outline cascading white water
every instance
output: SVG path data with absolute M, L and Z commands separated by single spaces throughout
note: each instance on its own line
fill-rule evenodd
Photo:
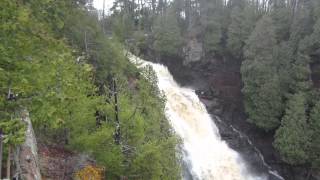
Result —
M 188 167 L 192 175 L 193 179 L 206 180 L 265 180 L 266 178 L 253 175 L 249 172 L 244 162 L 241 158 L 238 153 L 231 149 L 220 137 L 219 131 L 211 118 L 202 102 L 198 98 L 194 90 L 180 87 L 175 81 L 166 67 L 162 65 L 145 61 L 129 53 L 129 57 L 130 61 L 138 66 L 142 66 L 151 65 L 156 73 L 158 80 L 158 86 L 160 90 L 164 92 L 167 100 L 165 109 L 167 117 L 176 132 L 183 139 L 183 147 L 186 152 L 184 157 L 186 161 L 190 163 L 191 167 Z

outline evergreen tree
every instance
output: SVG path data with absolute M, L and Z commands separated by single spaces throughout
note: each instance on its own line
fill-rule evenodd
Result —
M 293 58 L 293 53 L 292 49 L 287 42 L 283 42 L 281 43 L 275 47 L 273 57 L 273 61 L 272 66 L 275 67 L 275 71 L 277 72 L 280 82 L 281 93 L 284 97 L 285 96 L 290 92 L 290 87 L 293 81 L 294 81 L 291 73 L 292 71 L 292 66 L 291 61 Z
M 245 107 L 249 117 L 249 121 L 266 130 L 271 130 L 277 127 L 280 123 L 279 119 L 281 116 L 283 107 L 281 87 L 281 83 L 277 72 L 276 67 L 272 66 L 273 62 L 274 47 L 276 46 L 276 40 L 271 18 L 265 15 L 258 23 L 255 29 L 248 40 L 245 50 L 245 60 L 242 64 L 241 70 L 242 78 L 244 82 L 243 92 L 245 96 Z
M 233 8 L 231 14 L 231 22 L 228 29 L 228 32 L 227 47 L 234 57 L 242 59 L 243 55 L 243 48 L 254 27 L 255 21 L 255 14 L 252 6 L 246 6 L 244 10 L 238 7 Z
M 311 140 L 309 151 L 310 155 L 310 159 L 312 163 L 312 167 L 318 169 L 320 168 L 320 138 L 319 140 L 320 134 L 320 104 L 318 101 L 315 106 L 313 108 L 311 112 L 310 118 Z
M 181 30 L 180 30 L 176 14 L 175 13 L 171 7 L 164 16 L 158 17 L 158 18 L 155 23 L 154 42 L 154 49 L 161 55 L 167 55 L 172 56 L 179 55 L 180 51 L 182 47 L 182 41 Z
M 206 54 L 216 55 L 220 55 L 222 51 L 222 27 L 219 19 L 217 16 L 213 15 L 211 18 L 206 21 L 204 35 L 203 39 L 204 43 L 204 47 Z
M 106 167 L 108 179 L 117 179 L 122 176 L 130 177 L 148 177 L 154 178 L 167 177 L 180 177 L 180 170 L 179 157 L 175 147 L 179 143 L 164 115 L 164 99 L 158 96 L 159 92 L 155 86 L 154 73 L 150 72 L 148 77 L 139 77 L 140 72 L 145 73 L 133 66 L 124 55 L 122 45 L 117 42 L 117 38 L 110 38 L 106 36 L 97 19 L 97 15 L 92 8 L 85 5 L 85 1 L 45 1 L 38 0 L 22 3 L 10 0 L 0 1 L 0 19 L 5 20 L 0 25 L 0 86 L 0 93 L 7 96 L 0 96 L 0 128 L 5 136 L 4 140 L 5 146 L 13 146 L 22 143 L 25 129 L 18 119 L 17 112 L 22 109 L 27 109 L 30 113 L 37 136 L 41 141 L 59 144 L 74 151 L 83 152 L 94 158 L 99 165 Z M 114 109 L 116 102 L 112 101 L 113 95 L 112 78 L 117 78 L 119 103 L 117 103 L 118 109 Z M 114 140 L 114 134 L 119 123 L 116 123 L 115 110 L 118 114 L 121 127 L 121 143 L 117 144 Z M 145 169 L 139 168 L 144 165 L 148 165 L 154 170 L 145 176 Z M 118 39 L 123 42 L 127 37 L 123 27 Z M 144 153 L 153 161 L 152 167 L 148 159 L 140 158 Z M 137 85 L 130 84 L 129 79 L 134 81 Z
M 234 7 L 236 8 L 232 9 L 231 16 L 231 23 L 228 29 L 228 37 L 227 46 L 230 52 L 237 58 L 241 58 L 242 54 L 242 49 L 245 44 L 245 38 L 247 37 L 243 37 L 243 33 L 242 22 L 243 21 L 242 12 L 240 8 L 238 7 Z M 244 33 L 248 33 L 248 31 L 247 31 Z
M 286 111 L 281 123 L 281 127 L 277 130 L 275 136 L 274 147 L 279 151 L 281 156 L 284 161 L 290 164 L 294 165 L 303 164 L 307 162 L 308 158 L 308 154 L 307 149 L 308 151 L 310 141 L 307 121 L 306 108 L 307 103 L 304 94 L 299 93 L 292 96 L 288 102 Z
M 275 9 L 271 12 L 271 16 L 273 21 L 274 26 L 276 35 L 276 38 L 278 42 L 288 40 L 290 37 L 290 31 L 292 19 L 291 13 L 290 9 L 286 8 L 285 5 L 279 5 L 274 7 Z
M 224 8 L 221 0 L 215 1 L 216 2 L 211 2 L 207 0 L 202 0 L 199 2 L 200 10 L 200 19 L 202 30 L 201 35 L 202 33 L 203 45 L 206 54 L 209 55 L 221 55 L 223 48 L 222 37 L 223 39 L 223 16 L 224 14 L 222 13 Z

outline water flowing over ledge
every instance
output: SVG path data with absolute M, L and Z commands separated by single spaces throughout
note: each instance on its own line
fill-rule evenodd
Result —
M 129 53 L 128 54 L 130 61 L 139 67 L 143 67 L 149 65 L 153 68 L 156 73 L 158 80 L 158 86 L 160 90 L 164 92 L 167 100 L 166 105 L 166 115 L 172 126 L 176 132 L 181 138 L 183 140 L 184 158 L 193 179 L 214 180 L 267 180 L 266 175 L 256 175 L 250 172 L 250 171 L 238 153 L 233 150 L 221 139 L 218 128 L 217 128 L 207 111 L 204 105 L 200 100 L 193 89 L 183 88 L 177 84 L 168 70 L 165 66 L 145 61 Z

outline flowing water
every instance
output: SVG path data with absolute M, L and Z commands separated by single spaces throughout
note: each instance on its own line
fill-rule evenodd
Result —
M 254 175 L 248 168 L 238 153 L 233 150 L 221 139 L 218 128 L 216 126 L 207 111 L 204 105 L 199 99 L 193 89 L 184 88 L 179 86 L 175 81 L 166 67 L 162 65 L 149 62 L 140 59 L 130 54 L 129 55 L 129 59 L 139 67 L 150 65 L 156 73 L 158 80 L 158 86 L 160 90 L 164 92 L 167 100 L 166 105 L 166 115 L 172 126 L 176 132 L 183 140 L 184 160 L 192 179 L 207 180 L 267 180 L 266 176 L 260 175 Z

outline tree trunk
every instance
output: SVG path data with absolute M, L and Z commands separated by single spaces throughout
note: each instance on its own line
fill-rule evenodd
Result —
M 156 0 L 152 0 L 151 4 L 152 3 L 151 7 L 152 7 L 153 16 L 154 14 L 155 16 L 156 8 Z
M 69 143 L 69 138 L 68 140 L 69 134 L 69 132 L 67 128 L 64 128 L 64 141 L 65 145 L 68 145 Z
M 113 78 L 113 86 L 114 100 L 115 116 L 116 125 L 115 136 L 115 140 L 116 144 L 120 144 L 121 139 L 120 124 L 119 117 L 118 100 L 117 90 L 117 86 L 115 78 Z
M 0 180 L 2 178 L 1 174 L 2 176 L 2 161 L 3 147 L 3 142 L 2 135 L 3 137 L 2 129 L 0 129 Z
M 103 33 L 106 34 L 105 29 L 105 0 L 103 0 L 103 7 L 102 18 L 101 22 Z
M 8 150 L 7 165 L 7 179 L 10 179 L 11 171 L 11 145 L 8 145 Z
M 85 29 L 84 37 L 85 49 L 86 53 L 88 53 L 88 48 L 87 37 L 87 33 Z
M 186 0 L 185 3 L 185 15 L 188 29 L 190 27 L 191 21 L 191 0 Z

